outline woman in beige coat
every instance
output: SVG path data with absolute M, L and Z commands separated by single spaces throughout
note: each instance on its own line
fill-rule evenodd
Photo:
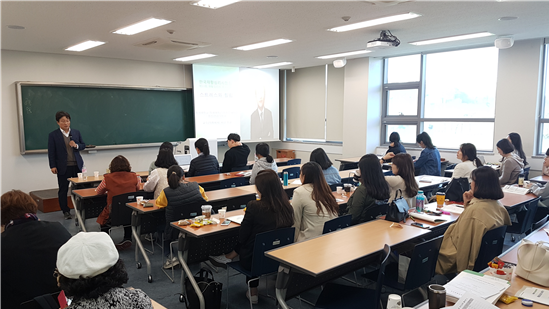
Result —
M 301 167 L 301 173 L 300 178 L 303 185 L 295 190 L 293 195 L 292 204 L 294 211 L 294 226 L 296 230 L 295 239 L 296 242 L 303 241 L 321 235 L 325 222 L 338 217 L 339 207 L 324 177 L 322 169 L 318 163 L 314 162 L 308 162 Z
M 441 274 L 461 272 L 466 269 L 472 270 L 479 252 L 483 236 L 488 231 L 506 225 L 511 225 L 509 214 L 499 201 L 504 195 L 499 184 L 499 178 L 496 171 L 489 167 L 479 167 L 472 172 L 471 190 L 464 193 L 463 196 L 465 209 L 456 222 L 451 225 L 445 233 L 440 250 L 436 268 L 436 273 Z

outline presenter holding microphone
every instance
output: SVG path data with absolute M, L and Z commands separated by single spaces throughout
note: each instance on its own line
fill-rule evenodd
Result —
M 48 143 L 48 155 L 50 168 L 53 174 L 57 175 L 59 188 L 58 195 L 59 204 L 65 219 L 72 219 L 70 209 L 67 204 L 67 195 L 69 183 L 68 178 L 76 177 L 77 173 L 81 172 L 83 165 L 83 160 L 79 152 L 85 149 L 85 144 L 79 131 L 70 128 L 70 117 L 69 113 L 62 111 L 56 112 L 56 119 L 59 129 L 54 131 L 49 134 Z

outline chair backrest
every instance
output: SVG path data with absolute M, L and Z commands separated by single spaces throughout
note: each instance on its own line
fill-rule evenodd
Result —
M 370 207 L 366 210 L 365 216 L 366 220 L 362 222 L 366 222 L 374 220 L 378 217 L 381 216 L 386 215 L 387 213 L 388 204 L 386 203 L 380 202 Z
M 135 202 L 137 196 L 142 196 L 145 200 L 154 198 L 154 193 L 152 192 L 136 191 L 138 192 L 131 192 L 114 196 L 112 200 L 112 206 L 110 216 L 111 226 L 127 226 L 131 224 L 131 218 L 132 210 L 125 205 L 128 203 Z
M 374 309 L 384 308 L 380 305 L 381 300 L 381 293 L 383 284 L 383 280 L 385 276 L 385 269 L 386 267 L 389 262 L 389 258 L 391 251 L 390 246 L 386 244 L 385 243 L 381 258 L 381 262 L 380 264 L 379 271 L 376 288 L 375 299 L 375 305 Z
M 352 215 L 346 215 L 344 216 L 338 217 L 328 221 L 324 223 L 324 226 L 322 234 L 330 233 L 331 232 L 348 227 L 351 225 Z
M 494 257 L 498 256 L 502 253 L 504 238 L 505 240 L 505 233 L 508 226 L 504 225 L 500 227 L 486 232 L 482 239 L 481 245 L 473 270 L 478 272 L 488 267 L 487 263 L 493 259 Z
M 536 230 L 543 226 L 544 224 L 548 222 L 549 218 L 549 215 L 546 215 L 546 216 L 537 222 L 533 224 L 532 229 L 532 231 Z
M 429 282 L 434 275 L 440 247 L 443 239 L 443 234 L 441 236 L 431 239 L 416 245 L 413 250 L 405 282 L 405 290 L 409 290 L 417 288 Z
M 247 185 L 249 184 L 249 179 L 248 179 L 244 177 L 237 177 L 235 178 L 234 178 L 223 180 L 220 183 L 220 189 L 228 188 L 233 187 L 237 187 Z
M 216 211 L 221 208 L 223 207 L 227 207 L 227 211 L 237 210 L 240 209 L 244 209 L 249 201 L 256 200 L 256 195 L 253 193 L 242 196 L 240 196 L 226 200 L 218 202 L 213 202 L 211 203 L 213 207 Z
M 526 180 L 530 179 L 529 178 L 530 167 L 527 167 L 523 169 L 524 179 Z
M 243 171 L 250 170 L 251 169 L 249 165 L 244 166 L 238 167 L 234 167 L 230 170 L 233 172 L 239 171 Z
M 38 296 L 31 300 L 21 303 L 19 308 L 24 309 L 36 309 L 53 308 L 57 309 L 59 308 L 58 297 L 60 293 L 61 292 L 55 292 L 57 293 L 47 294 L 43 294 L 45 295 Z
M 343 187 L 343 184 L 341 183 L 337 183 L 339 184 L 335 184 L 329 185 L 331 190 L 332 191 L 336 191 L 338 186 Z
M 204 201 L 202 202 L 185 204 L 175 205 L 177 206 L 171 205 L 170 210 L 165 212 L 165 221 L 166 223 L 164 233 L 165 231 L 165 239 L 169 240 L 173 240 L 177 238 L 177 230 L 172 228 L 170 224 L 172 222 L 184 219 L 194 218 L 195 217 L 202 214 L 201 206 L 208 203 Z
M 255 238 L 251 272 L 254 277 L 260 276 L 264 274 L 272 273 L 277 271 L 279 264 L 280 263 L 265 256 L 264 252 L 271 250 L 290 244 L 294 243 L 295 230 L 294 226 L 289 228 L 284 228 L 262 233 L 257 234 Z
M 281 174 L 281 177 L 286 171 L 288 174 L 288 179 L 292 179 L 299 178 L 300 176 L 300 167 L 292 167 L 290 168 L 284 169 Z
M 195 176 L 201 176 L 217 174 L 219 173 L 219 170 L 212 170 L 208 171 L 200 171 L 195 173 Z
M 353 169 L 357 169 L 358 167 L 358 163 L 342 163 L 344 162 L 340 163 L 340 167 L 339 169 L 340 171 Z
M 293 160 L 288 160 L 287 163 L 287 165 L 294 165 L 301 164 L 301 159 L 291 159 Z
M 517 217 L 518 223 L 514 224 L 507 229 L 507 232 L 510 233 L 522 234 L 531 229 L 534 219 L 540 197 L 536 198 L 525 205 L 526 211 L 521 211 L 517 213 Z

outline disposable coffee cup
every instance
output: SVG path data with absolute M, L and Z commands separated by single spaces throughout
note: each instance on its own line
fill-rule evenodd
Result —
M 388 297 L 387 307 L 385 308 L 390 309 L 401 309 L 402 307 L 401 300 L 401 296 L 400 296 L 396 294 L 390 294 Z
M 78 177 L 78 179 L 81 179 L 82 181 L 83 177 L 83 173 L 77 173 Z
M 444 287 L 444 286 L 436 284 L 432 284 L 428 286 L 429 309 L 438 309 L 446 307 L 446 291 Z
M 137 204 L 140 205 L 142 204 L 143 200 L 143 196 L 137 196 L 136 199 Z
M 221 209 L 217 212 L 219 213 L 219 217 L 221 218 L 225 218 L 226 212 L 226 210 Z
M 351 190 L 352 185 L 350 184 L 344 184 L 344 191 L 346 192 L 350 192 Z
M 97 178 L 99 177 L 99 171 L 94 171 L 94 177 Z
M 339 186 L 336 187 L 336 191 L 339 195 L 340 194 L 343 192 L 343 187 Z
M 210 205 L 205 205 L 201 207 L 202 209 L 202 214 L 206 219 L 210 219 L 211 218 L 211 214 L 212 206 Z

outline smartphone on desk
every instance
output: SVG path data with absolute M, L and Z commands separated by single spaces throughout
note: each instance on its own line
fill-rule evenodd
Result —
M 226 220 L 219 225 L 224 226 L 225 226 L 229 225 L 231 221 L 230 220 Z
M 421 228 L 426 229 L 430 228 L 430 226 L 422 225 L 424 224 L 420 223 L 415 222 L 410 225 L 415 226 Z

